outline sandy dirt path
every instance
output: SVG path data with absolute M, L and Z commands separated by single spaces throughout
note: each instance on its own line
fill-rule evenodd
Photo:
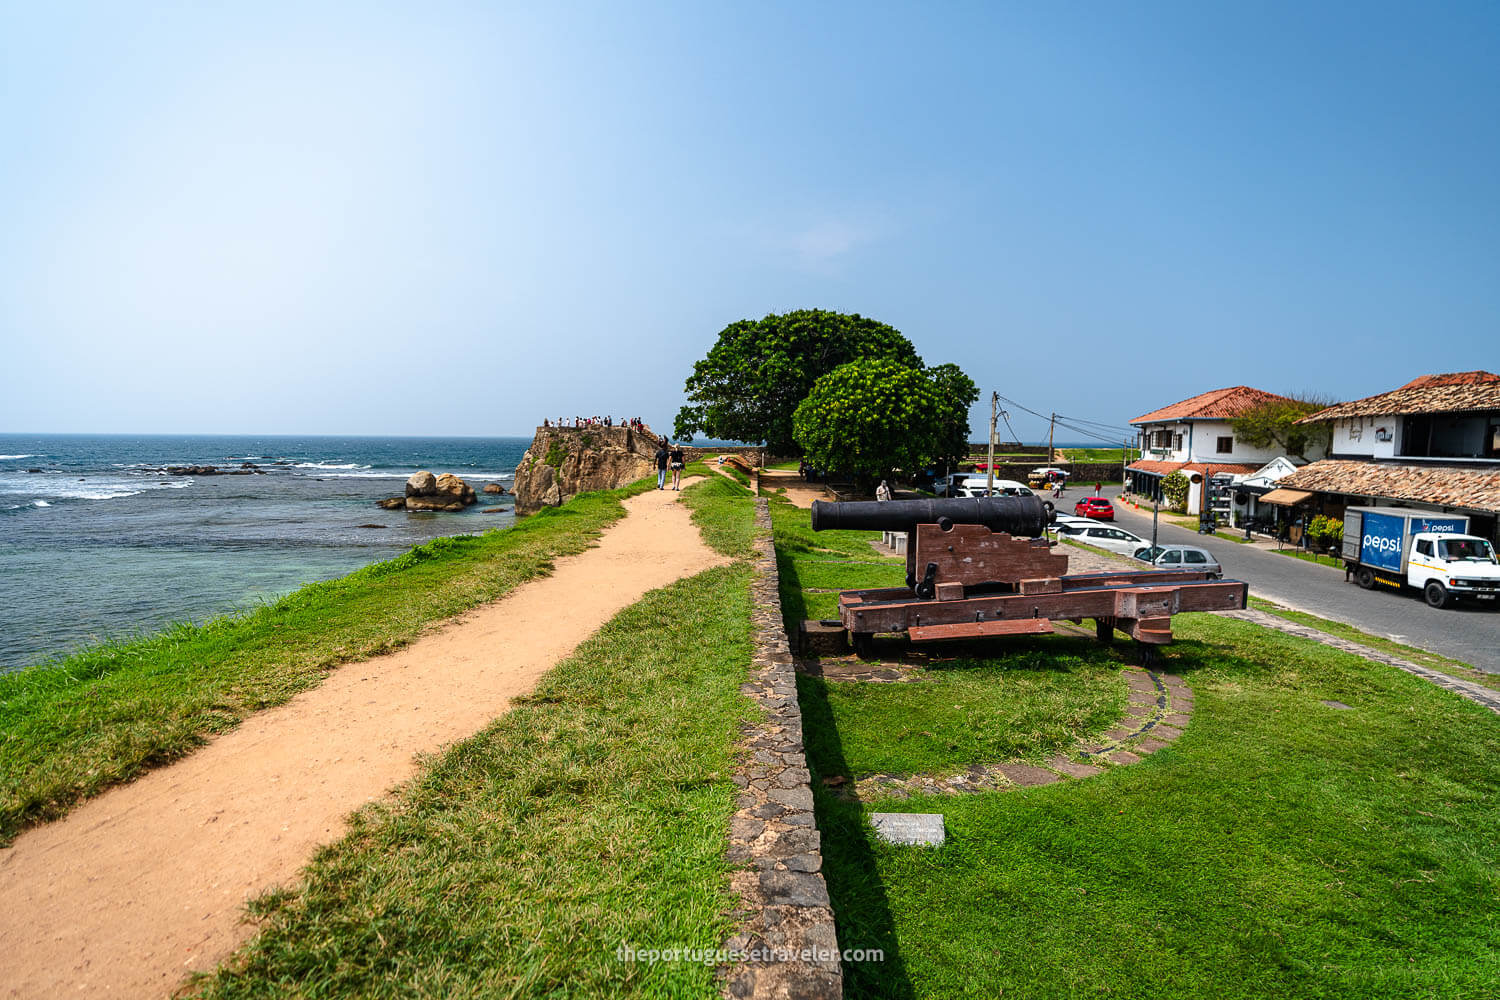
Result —
M 810 508 L 813 500 L 828 499 L 822 484 L 807 483 L 795 471 L 767 469 L 761 472 L 761 487 L 767 492 L 774 492 L 779 489 L 784 489 L 786 498 L 797 507 Z
M 188 758 L 93 799 L 55 823 L 25 832 L 0 855 L 0 991 L 5 997 L 166 997 L 190 971 L 212 969 L 253 932 L 241 919 L 246 899 L 292 881 L 316 847 L 341 835 L 346 814 L 416 773 L 415 754 L 431 752 L 479 730 L 607 620 L 650 590 L 728 561 L 705 546 L 677 492 L 653 490 L 625 502 L 629 515 L 607 530 L 596 548 L 558 561 L 555 573 L 454 620 L 397 653 L 343 666 L 317 687 L 283 706 L 257 714 Z

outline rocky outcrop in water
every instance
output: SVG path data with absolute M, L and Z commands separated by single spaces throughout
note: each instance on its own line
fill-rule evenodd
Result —
M 463 479 L 451 474 L 436 475 L 424 470 L 412 475 L 407 481 L 404 496 L 378 501 L 378 505 L 385 509 L 404 509 L 410 511 L 434 511 L 457 512 L 477 502 L 477 494 Z
M 263 470 L 249 463 L 243 463 L 239 469 L 221 469 L 216 466 L 208 465 L 170 466 L 158 471 L 163 471 L 168 474 L 178 476 L 195 476 L 199 477 L 227 475 L 241 475 L 264 474 Z
M 518 466 L 513 486 L 517 514 L 530 514 L 544 507 L 558 505 L 580 493 L 621 487 L 653 473 L 653 459 L 660 439 L 648 428 L 616 427 L 539 427 L 531 445 Z

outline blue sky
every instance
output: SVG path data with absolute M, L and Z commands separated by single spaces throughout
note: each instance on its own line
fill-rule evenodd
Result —
M 802 307 L 861 312 L 902 329 L 928 363 L 957 362 L 981 385 L 1034 408 L 1120 426 L 1137 414 L 1210 388 L 1239 384 L 1346 399 L 1388 390 L 1423 372 L 1500 368 L 1500 6 L 1493 4 L 934 3 L 936 4 L 8 4 L 0 37 L 0 337 L 5 378 L 0 431 L 526 435 L 545 415 L 638 414 L 668 430 L 690 368 L 728 322 Z M 1046 423 L 1011 410 L 1023 438 L 1045 437 Z

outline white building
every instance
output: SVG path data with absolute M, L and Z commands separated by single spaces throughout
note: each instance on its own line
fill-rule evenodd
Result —
M 1200 513 L 1205 483 L 1217 478 L 1229 484 L 1253 475 L 1277 459 L 1288 461 L 1277 447 L 1254 447 L 1237 438 L 1229 421 L 1267 402 L 1290 402 L 1288 398 L 1242 385 L 1207 392 L 1150 412 L 1130 421 L 1138 429 L 1143 458 L 1126 469 L 1130 491 L 1159 499 L 1161 479 L 1179 470 L 1189 478 L 1188 513 Z M 1220 508 L 1228 513 L 1230 501 L 1225 500 Z
M 1331 425 L 1330 457 L 1298 470 L 1277 482 L 1279 488 L 1311 494 L 1320 512 L 1339 517 L 1346 506 L 1398 506 L 1469 515 L 1472 532 L 1500 541 L 1500 376 L 1485 370 L 1424 375 L 1392 391 L 1334 406 L 1305 418 L 1302 422 Z

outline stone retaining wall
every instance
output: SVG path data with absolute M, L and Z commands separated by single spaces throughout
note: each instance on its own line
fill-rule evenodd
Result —
M 802 723 L 794 667 L 782 615 L 768 501 L 756 498 L 756 526 L 761 530 L 752 593 L 752 658 L 749 678 L 741 689 L 765 711 L 765 719 L 745 728 L 743 758 L 734 779 L 741 792 L 731 824 L 728 857 L 743 868 L 732 876 L 731 885 L 740 901 L 741 927 L 725 948 L 750 957 L 720 968 L 725 996 L 738 1000 L 780 997 L 833 1000 L 842 996 L 842 972 L 830 901 L 822 870 L 820 836 L 815 825 L 813 794 L 804 752 Z

